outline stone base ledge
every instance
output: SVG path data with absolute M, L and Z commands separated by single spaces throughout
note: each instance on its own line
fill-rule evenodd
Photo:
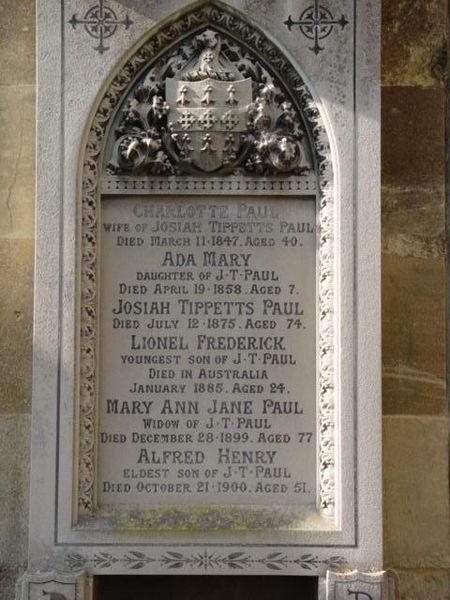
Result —
M 392 574 L 386 571 L 367 573 L 356 571 L 341 572 L 328 571 L 326 577 L 320 578 L 318 600 L 395 600 L 394 578 Z M 93 600 L 93 577 L 84 572 L 69 574 L 53 571 L 48 573 L 25 573 L 18 582 L 16 600 L 86 600 Z

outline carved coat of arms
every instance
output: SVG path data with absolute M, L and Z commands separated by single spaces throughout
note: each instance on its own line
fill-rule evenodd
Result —
M 206 30 L 174 53 L 163 70 L 153 69 L 134 90 L 131 98 L 122 112 L 122 118 L 117 129 L 117 140 L 110 157 L 109 171 L 114 174 L 161 174 L 222 175 L 239 171 L 243 174 L 299 174 L 309 171 L 311 164 L 303 124 L 299 114 L 264 69 L 246 56 L 245 51 L 212 30 Z
M 176 78 L 166 79 L 166 101 L 169 106 L 168 121 L 177 150 L 182 160 L 190 162 L 203 171 L 212 172 L 226 165 L 234 163 L 241 145 L 241 136 L 247 129 L 248 113 L 252 100 L 252 80 L 241 75 L 232 65 L 220 60 L 220 39 L 214 34 L 206 37 L 207 45 L 193 65 L 187 65 Z

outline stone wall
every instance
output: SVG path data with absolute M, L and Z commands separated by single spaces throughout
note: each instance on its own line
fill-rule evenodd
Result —
M 449 600 L 450 588 L 448 445 L 448 405 L 446 389 L 446 317 L 445 144 L 446 54 L 448 39 L 447 0 L 383 0 L 383 248 L 383 349 L 385 565 L 398 571 L 400 600 Z M 35 74 L 34 69 L 34 0 L 0 0 L 0 57 L 0 129 L 2 136 L 0 167 L 0 353 L 0 600 L 13 600 L 16 575 L 25 567 L 31 389 L 33 270 Z
M 446 175 L 445 150 L 448 23 L 447 0 L 383 0 L 382 71 L 382 159 L 383 325 L 384 497 L 384 547 L 385 565 L 398 571 L 400 600 L 444 600 L 450 598 L 449 567 L 448 400 L 446 385 Z
M 14 585 L 17 574 L 26 567 L 30 420 L 31 405 L 34 231 L 35 91 L 35 12 L 33 0 L 0 0 L 0 129 L 2 141 L 0 148 L 0 550 L 0 600 L 14 599 Z

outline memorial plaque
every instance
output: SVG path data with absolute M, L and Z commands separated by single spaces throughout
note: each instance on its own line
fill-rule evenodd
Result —
M 24 599 L 45 590 L 63 597 L 76 593 L 83 600 L 91 600 L 90 575 L 303 575 L 320 578 L 312 587 L 323 591 L 326 571 L 381 570 L 379 279 L 379 166 L 377 4 L 368 0 L 284 1 L 221 0 L 153 2 L 110 0 L 46 0 L 39 3 L 39 76 L 36 303 L 29 573 L 21 587 Z
M 100 370 L 100 503 L 105 504 L 249 504 L 285 505 L 314 504 L 316 500 L 316 228 L 314 199 L 197 196 L 183 197 L 105 198 L 102 208 L 102 254 Z

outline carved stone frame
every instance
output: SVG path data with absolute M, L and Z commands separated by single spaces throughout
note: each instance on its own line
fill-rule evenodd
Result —
M 336 456 L 336 395 L 338 391 L 336 383 L 336 356 L 335 300 L 336 294 L 335 257 L 336 252 L 334 231 L 336 202 L 336 193 L 330 144 L 321 113 L 311 93 L 298 71 L 271 40 L 257 28 L 246 23 L 233 11 L 219 2 L 195 3 L 189 9 L 179 13 L 151 33 L 122 65 L 100 100 L 88 129 L 82 164 L 80 195 L 80 253 L 79 310 L 80 314 L 78 388 L 76 393 L 75 438 L 78 442 L 78 453 L 75 477 L 74 523 L 82 525 L 83 520 L 95 518 L 96 508 L 96 429 L 98 342 L 97 330 L 98 304 L 97 288 L 99 203 L 102 191 L 103 165 L 103 153 L 109 125 L 124 96 L 145 68 L 183 38 L 207 26 L 235 39 L 259 58 L 283 82 L 297 110 L 303 115 L 314 154 L 314 163 L 317 180 L 308 182 L 311 188 L 317 187 L 318 239 L 318 343 L 317 360 L 318 382 L 318 492 L 320 513 L 333 529 L 338 526 L 336 483 L 340 468 Z M 270 190 L 274 185 L 264 179 L 251 180 L 252 189 Z M 210 179 L 209 186 L 218 185 L 217 180 Z M 300 176 L 296 185 L 302 187 Z M 159 180 L 159 186 L 164 186 L 163 180 Z

